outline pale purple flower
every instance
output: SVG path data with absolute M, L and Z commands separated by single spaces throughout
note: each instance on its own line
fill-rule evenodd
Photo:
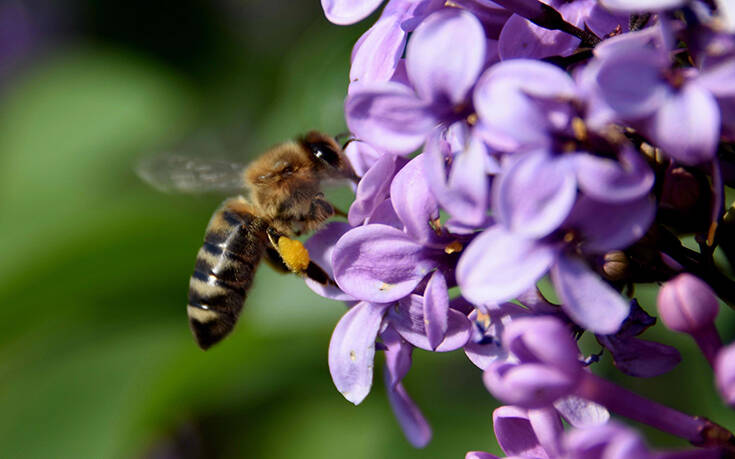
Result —
M 666 49 L 649 39 L 656 38 L 648 30 L 624 35 L 605 41 L 595 49 L 596 58 L 592 60 L 580 75 L 580 83 L 593 101 L 589 115 L 595 125 L 603 124 L 604 120 L 628 123 L 639 129 L 669 156 L 679 162 L 691 165 L 710 160 L 714 157 L 720 134 L 721 115 L 717 100 L 708 87 L 730 86 L 724 78 L 729 72 L 718 73 L 708 79 L 701 79 L 696 69 L 682 69 L 672 68 Z
M 475 229 L 489 226 L 491 220 L 488 215 L 490 196 L 490 176 L 500 171 L 496 158 L 488 154 L 485 146 L 478 136 L 474 135 L 465 122 L 456 122 L 446 130 L 439 128 L 435 129 L 426 145 L 423 156 L 425 172 L 430 189 L 438 202 L 452 217 L 446 224 L 447 228 L 461 234 L 472 233 Z
M 371 28 L 362 35 L 353 48 L 351 59 L 350 83 L 362 84 L 368 82 L 388 81 L 393 77 L 397 69 L 405 47 L 407 35 L 430 13 L 443 6 L 443 2 L 435 0 L 414 1 L 398 0 L 392 0 L 387 3 L 380 17 Z
M 503 346 L 516 357 L 518 363 L 497 361 L 491 364 L 484 372 L 483 379 L 488 390 L 497 398 L 504 402 L 529 408 L 541 408 L 549 406 L 555 401 L 573 393 L 582 372 L 582 365 L 577 359 L 578 349 L 570 334 L 569 328 L 559 321 L 550 317 L 536 317 L 534 318 L 516 318 L 506 327 L 502 339 Z
M 408 154 L 420 147 L 433 127 L 441 123 L 449 124 L 469 115 L 468 95 L 485 63 L 485 40 L 484 31 L 479 21 L 467 11 L 451 8 L 433 13 L 422 22 L 413 34 L 406 51 L 406 70 L 410 86 L 395 82 L 370 82 L 358 85 L 349 95 L 345 103 L 345 110 L 348 127 L 357 137 L 368 140 L 374 147 L 396 154 Z
M 464 252 L 457 266 L 457 279 L 465 297 L 479 305 L 509 300 L 532 287 L 539 278 L 549 270 L 556 290 L 561 299 L 564 312 L 576 323 L 596 333 L 607 334 L 616 332 L 629 313 L 629 305 L 623 298 L 593 272 L 579 254 L 595 254 L 625 247 L 642 236 L 652 221 L 654 206 L 649 197 L 645 196 L 634 201 L 621 204 L 604 203 L 587 198 L 579 199 L 560 229 L 541 239 L 532 239 L 509 231 L 502 225 L 495 225 L 474 239 Z M 607 215 L 603 222 L 598 215 Z
M 401 224 L 401 228 L 375 223 L 354 228 L 345 234 L 338 242 L 332 259 L 335 279 L 342 290 L 356 298 L 369 301 L 384 303 L 396 301 L 409 295 L 429 274 L 438 269 L 450 275 L 457 256 L 445 251 L 451 240 L 436 234 L 430 223 L 439 216 L 439 208 L 428 188 L 422 166 L 421 158 L 415 158 L 400 170 L 393 180 L 390 192 L 392 207 Z

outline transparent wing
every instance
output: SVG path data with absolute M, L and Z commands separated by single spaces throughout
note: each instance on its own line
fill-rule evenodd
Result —
M 215 158 L 189 156 L 185 155 L 172 153 L 149 157 L 140 161 L 136 169 L 137 174 L 146 182 L 159 191 L 168 192 L 192 193 L 241 191 L 244 186 L 242 174 L 246 165 L 227 160 Z

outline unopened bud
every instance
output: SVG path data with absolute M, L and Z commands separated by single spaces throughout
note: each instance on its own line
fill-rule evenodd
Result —
M 717 387 L 724 401 L 730 406 L 735 407 L 735 344 L 731 344 L 721 349 L 718 354 L 714 365 L 716 382 Z
M 664 178 L 661 196 L 661 206 L 679 209 L 682 211 L 686 211 L 696 205 L 699 199 L 700 194 L 700 187 L 697 178 L 683 167 L 676 167 L 667 171 Z
M 667 282 L 660 290 L 657 299 L 659 314 L 666 327 L 673 330 L 690 334 L 711 326 L 718 312 L 718 302 L 713 292 L 708 285 L 698 278 L 692 275 L 684 273 Z
M 602 268 L 606 278 L 612 281 L 617 281 L 625 279 L 628 277 L 628 270 L 629 262 L 628 258 L 624 252 L 619 250 L 607 252 L 604 256 Z

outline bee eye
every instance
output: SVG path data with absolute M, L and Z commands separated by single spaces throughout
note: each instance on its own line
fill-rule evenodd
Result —
M 316 142 L 312 143 L 309 143 L 308 146 L 315 157 L 325 162 L 331 166 L 335 168 L 339 166 L 340 159 L 339 156 L 332 146 L 325 142 Z

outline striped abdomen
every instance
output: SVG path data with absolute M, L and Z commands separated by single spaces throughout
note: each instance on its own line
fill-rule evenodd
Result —
M 203 245 L 198 253 L 194 272 L 190 279 L 188 313 L 190 326 L 200 347 L 206 349 L 226 336 L 234 327 L 237 320 L 266 244 L 266 231 L 267 225 L 264 220 L 252 214 L 250 206 L 241 198 L 227 200 L 213 216 L 207 228 Z

